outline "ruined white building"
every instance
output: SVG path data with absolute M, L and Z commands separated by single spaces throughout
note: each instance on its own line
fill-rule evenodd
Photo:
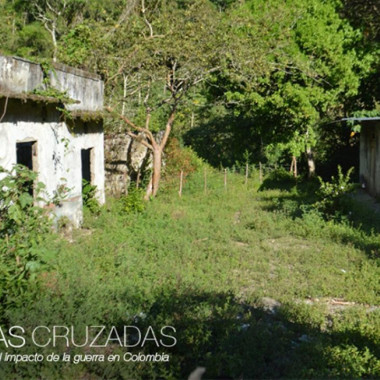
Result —
M 38 180 L 46 185 L 47 197 L 51 198 L 64 187 L 69 189 L 65 198 L 57 205 L 49 205 L 56 217 L 67 216 L 77 227 L 82 222 L 82 178 L 86 179 L 97 187 L 97 198 L 101 205 L 105 201 L 104 186 L 104 166 L 103 129 L 101 112 L 103 108 L 103 83 L 98 76 L 76 69 L 62 65 L 55 64 L 51 70 L 44 72 L 40 65 L 20 58 L 0 56 L 0 166 L 10 170 L 15 163 L 23 164 L 38 173 Z M 48 88 L 54 88 L 66 94 L 74 103 L 63 105 L 61 95 L 50 96 Z

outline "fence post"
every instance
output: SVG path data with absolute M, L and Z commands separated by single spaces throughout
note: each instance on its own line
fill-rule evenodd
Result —
M 140 179 L 140 169 L 139 167 L 137 174 L 136 185 L 136 189 L 140 188 L 139 187 Z
M 261 184 L 263 181 L 263 175 L 262 164 L 263 163 L 259 162 L 259 180 Z
M 179 193 L 179 197 L 183 196 L 182 195 L 183 181 L 183 171 L 181 170 L 180 174 L 180 178 Z
M 204 192 L 207 193 L 207 170 L 205 167 L 204 172 Z

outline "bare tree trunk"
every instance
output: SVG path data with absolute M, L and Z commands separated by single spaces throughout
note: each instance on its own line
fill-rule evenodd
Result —
M 297 160 L 296 156 L 293 155 L 292 158 L 292 160 L 290 168 L 290 172 L 294 174 L 292 175 L 296 178 L 298 176 L 297 165 Z
M 153 166 L 152 175 L 146 191 L 145 199 L 148 200 L 151 196 L 155 197 L 158 191 L 161 177 L 162 161 L 162 147 L 157 144 L 155 144 L 155 146 L 152 151 L 153 159 Z
M 127 91 L 128 77 L 127 75 L 123 74 L 123 99 L 121 115 L 124 116 L 125 116 L 125 104 L 127 95 Z
M 164 135 L 160 144 L 153 140 L 152 139 L 151 143 L 153 158 L 153 170 L 152 175 L 151 182 L 148 187 L 146 192 L 145 199 L 147 199 L 151 196 L 155 197 L 158 191 L 160 183 L 161 176 L 162 162 L 162 155 L 170 134 L 172 126 L 175 116 L 175 109 L 173 109 L 168 119 L 165 130 Z M 149 123 L 150 114 L 147 117 L 147 122 L 146 127 Z
M 58 51 L 56 35 L 56 26 L 54 21 L 52 26 L 51 33 L 54 48 L 53 53 L 53 62 L 56 62 L 57 58 L 57 51 Z
M 315 163 L 314 156 L 312 150 L 309 146 L 307 146 L 306 151 L 308 166 L 309 171 L 308 175 L 310 178 L 315 176 Z
M 159 186 L 161 177 L 162 159 L 162 149 L 163 148 L 159 147 L 153 151 L 153 164 L 152 185 L 152 196 L 155 197 L 158 191 Z
M 127 125 L 136 131 L 143 133 L 139 136 L 129 130 L 125 133 L 133 139 L 139 139 L 139 142 L 149 149 L 152 153 L 153 157 L 153 169 L 151 179 L 146 191 L 145 199 L 148 200 L 151 196 L 155 197 L 158 191 L 161 177 L 162 161 L 162 155 L 170 134 L 175 117 L 176 112 L 176 108 L 174 105 L 167 121 L 163 137 L 161 142 L 157 142 L 151 131 L 149 129 L 149 124 L 151 115 L 149 111 L 147 112 L 145 128 L 139 127 L 122 115 L 118 115 Z M 112 108 L 106 107 L 107 112 L 113 112 Z M 140 136 L 145 136 L 141 141 Z

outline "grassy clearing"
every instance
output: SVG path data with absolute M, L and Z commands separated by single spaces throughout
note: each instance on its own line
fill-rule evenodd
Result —
M 165 350 L 172 355 L 170 363 L 130 363 L 61 365 L 18 365 L 17 369 L 3 367 L 2 371 L 36 376 L 40 372 L 43 378 L 108 378 L 185 378 L 198 364 L 207 367 L 206 378 L 221 376 L 233 378 L 294 377 L 341 377 L 380 376 L 380 306 L 379 260 L 380 236 L 376 227 L 379 219 L 352 202 L 353 222 L 325 222 L 319 214 L 310 210 L 302 214 L 302 205 L 311 201 L 312 193 L 298 189 L 258 191 L 259 184 L 252 178 L 247 188 L 242 177 L 229 174 L 227 192 L 223 186 L 223 174 L 209 172 L 207 193 L 203 189 L 203 173 L 195 173 L 185 185 L 182 199 L 173 191 L 167 191 L 149 204 L 145 211 L 135 214 L 123 214 L 119 201 L 110 201 L 98 217 L 87 216 L 84 229 L 74 233 L 74 244 L 54 237 L 40 251 L 51 268 L 40 276 L 42 285 L 36 289 L 32 303 L 9 312 L 9 322 L 25 326 L 46 325 L 74 325 L 78 331 L 85 325 L 103 324 L 111 326 L 135 325 L 141 327 L 171 325 L 176 327 L 178 343 L 174 348 Z M 137 351 L 156 352 L 157 346 L 149 345 Z M 126 350 L 112 346 L 106 349 L 116 352 Z M 358 229 L 363 213 L 367 217 Z

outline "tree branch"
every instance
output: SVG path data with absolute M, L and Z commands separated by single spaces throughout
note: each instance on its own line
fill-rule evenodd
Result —
M 151 131 L 145 128 L 139 127 L 137 126 L 123 115 L 117 114 L 118 117 L 122 120 L 129 126 L 139 132 L 144 133 L 146 134 L 148 138 L 151 142 L 154 141 L 154 137 Z M 153 146 L 147 142 L 143 141 L 139 141 L 148 148 L 153 150 Z M 127 134 L 135 139 L 139 138 L 138 137 L 138 136 L 134 134 L 130 131 L 127 131 Z M 111 107 L 107 107 L 105 108 L 110 114 L 115 114 L 115 112 Z
M 171 128 L 175 118 L 176 108 L 176 106 L 173 107 L 167 122 L 165 130 L 164 135 L 160 144 L 160 147 L 163 149 L 166 145 L 167 141 L 171 131 Z
M 135 134 L 130 131 L 127 131 L 127 135 L 131 137 L 132 139 L 136 140 L 143 145 L 149 149 L 153 151 L 153 146 L 146 142 L 147 141 L 141 140 L 140 140 L 138 135 Z
M 0 123 L 1 123 L 6 114 L 8 103 L 8 99 L 10 98 L 6 97 L 4 107 L 3 113 L 0 119 Z
M 152 38 L 154 37 L 153 28 L 152 26 L 147 19 L 145 14 L 146 10 L 145 5 L 145 1 L 143 0 L 141 0 L 141 9 L 144 21 L 148 27 L 150 32 L 150 38 Z

